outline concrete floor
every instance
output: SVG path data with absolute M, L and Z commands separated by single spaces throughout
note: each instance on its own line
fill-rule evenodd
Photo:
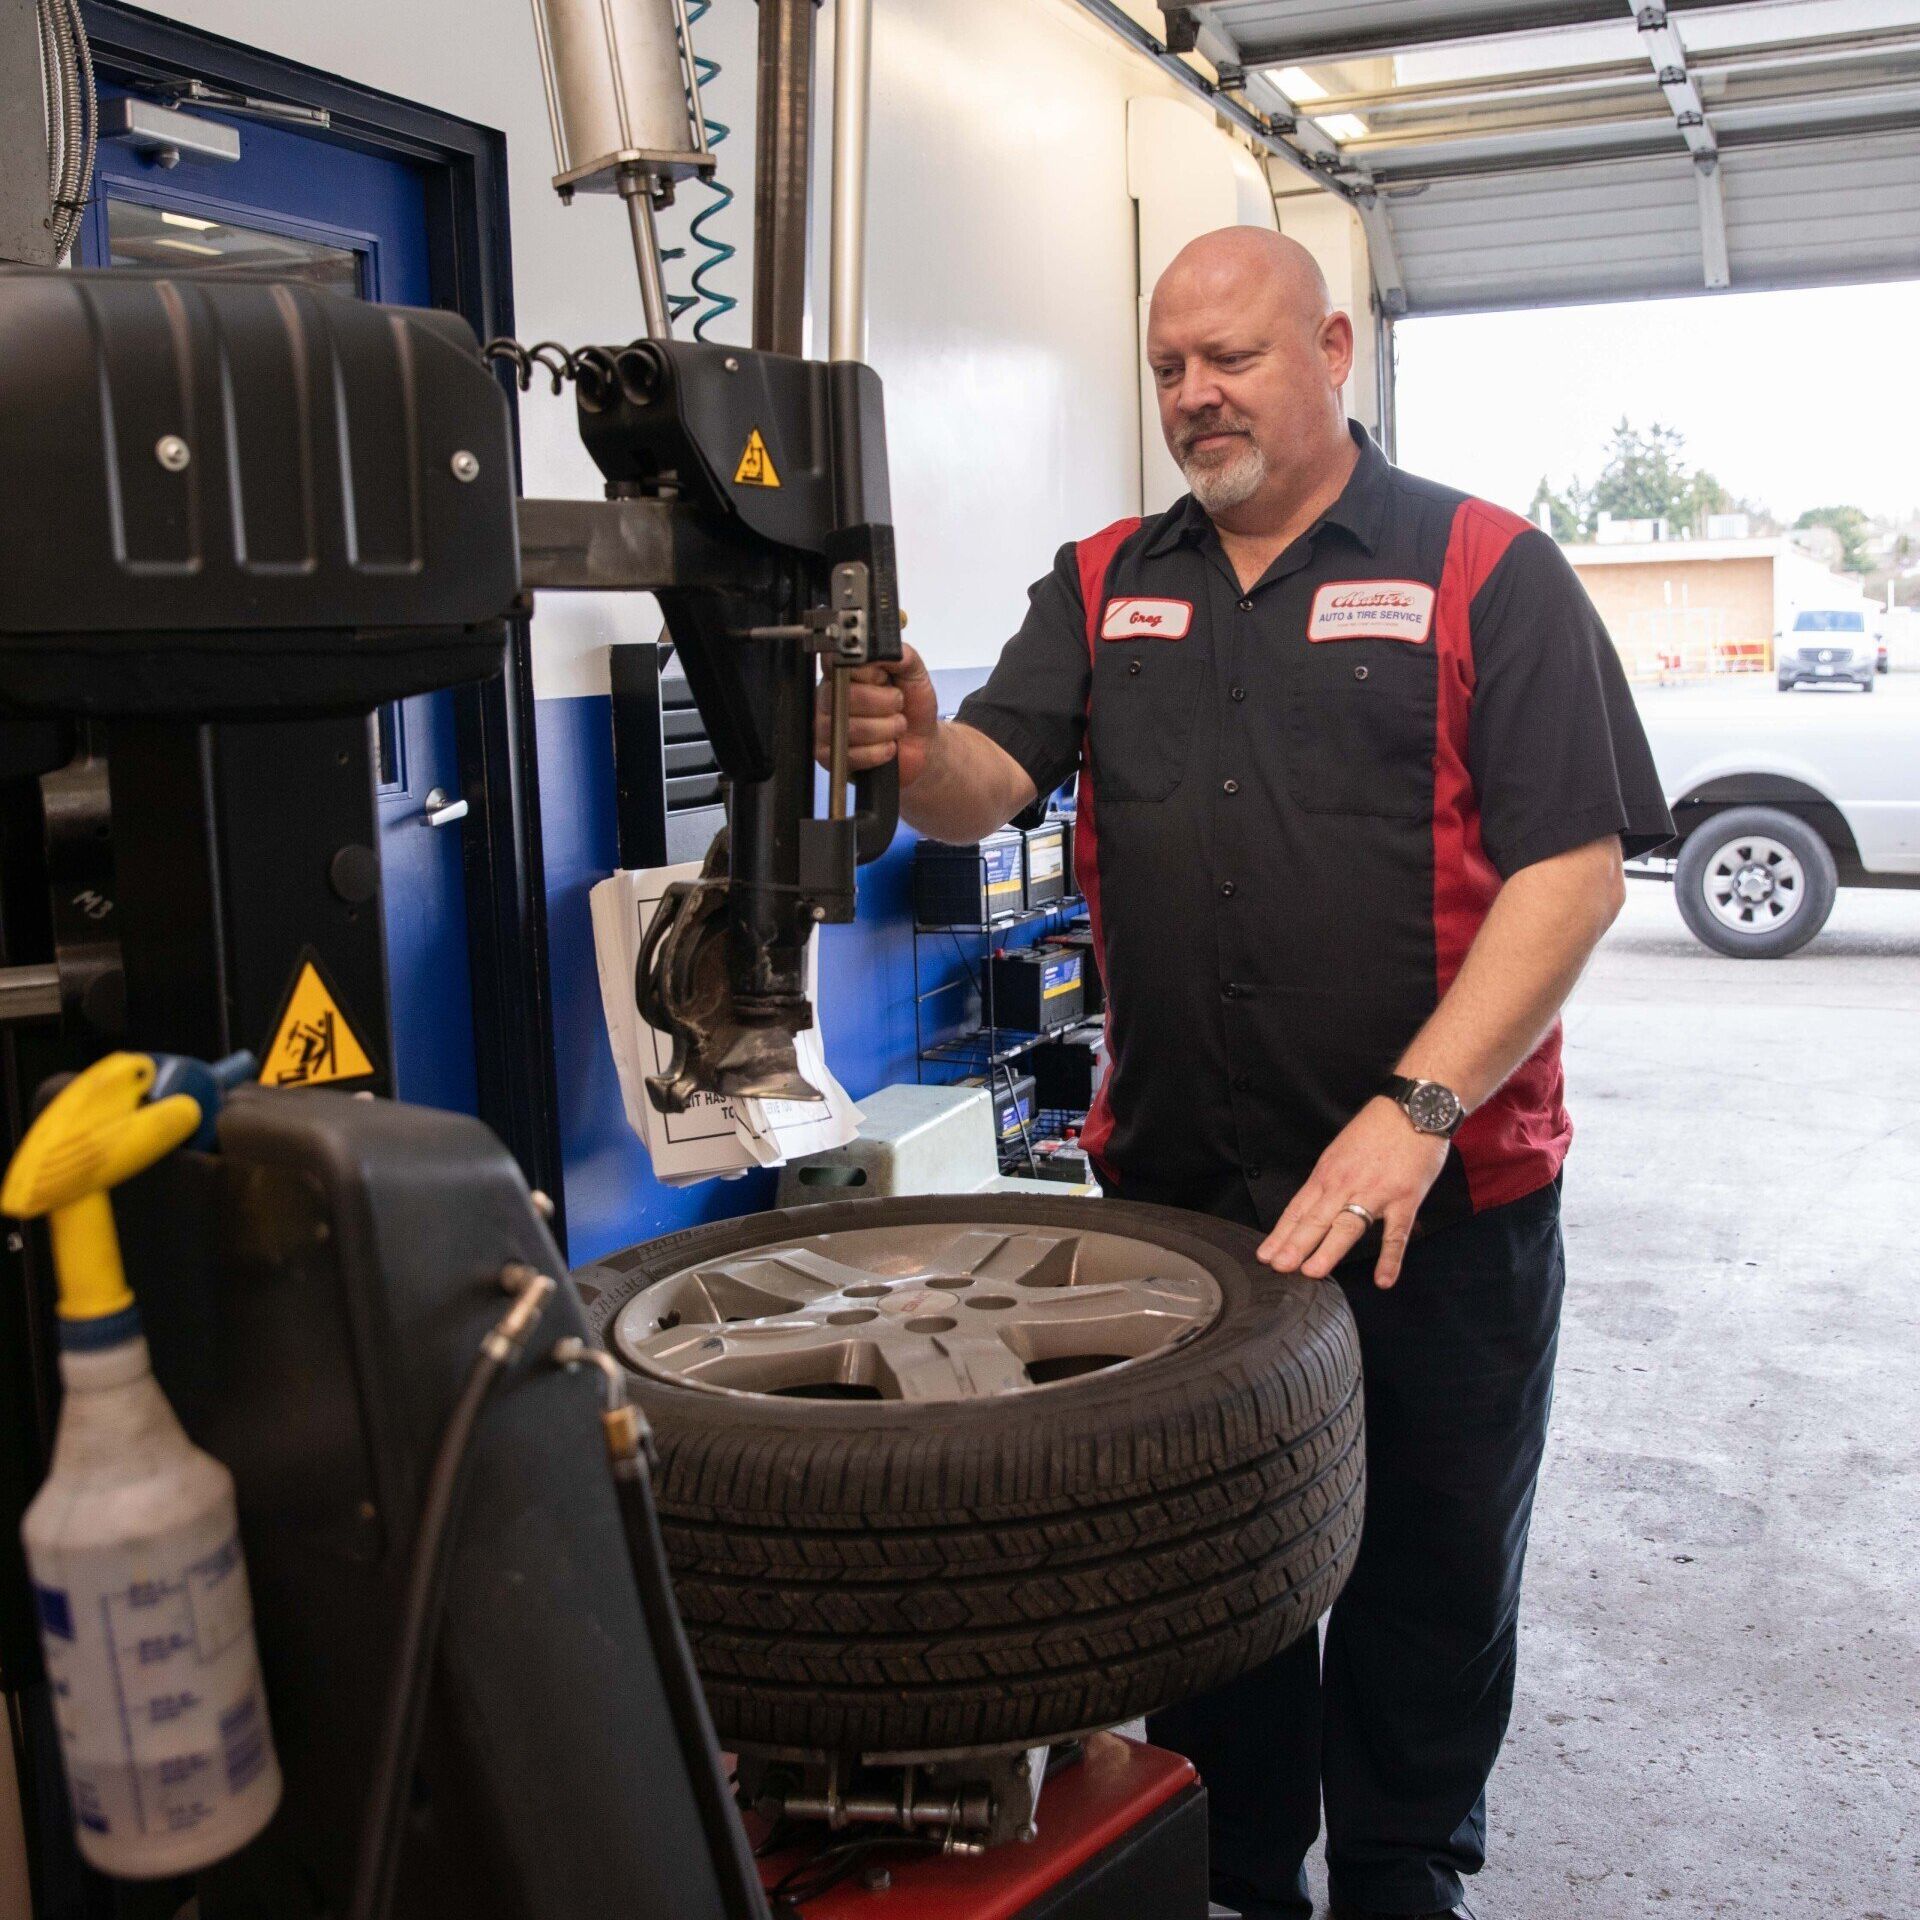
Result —
M 1640 882 L 1568 1011 L 1570 1101 L 1578 1133 L 1566 1186 L 1569 1286 L 1553 1435 L 1533 1531 L 1513 1732 L 1490 1791 L 1490 1862 L 1469 1893 L 1483 1920 L 1619 1920 L 1632 1915 L 1903 1920 L 1920 1909 L 1920 1109 L 1920 893 L 1844 892 L 1823 936 L 1786 962 L 1738 962 L 1712 956 L 1684 931 L 1666 886 Z

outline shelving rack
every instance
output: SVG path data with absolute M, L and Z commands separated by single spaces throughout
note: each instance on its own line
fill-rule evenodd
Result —
M 999 1026 L 996 1016 L 991 968 L 985 964 L 990 952 L 1011 932 L 1045 924 L 1052 930 L 1064 927 L 1086 909 L 1082 896 L 1073 893 L 1039 907 L 1009 912 L 978 923 L 923 923 L 916 914 L 913 928 L 917 1078 L 925 1082 L 929 1066 L 950 1069 L 957 1075 L 979 1075 L 987 1080 L 990 1095 L 998 1086 L 1014 1097 L 1016 1062 L 1040 1045 L 1100 1026 L 1097 1019 L 1039 1033 Z M 980 1021 L 960 1032 L 930 1043 L 926 1037 L 930 1003 L 970 989 L 979 995 Z M 951 957 L 959 962 L 960 972 L 930 987 L 924 986 L 923 942 L 943 938 L 951 943 Z M 1027 1172 L 1037 1174 L 1032 1141 L 1045 1135 L 1034 1125 L 1038 1115 L 1022 1122 L 1014 1169 L 1023 1157 Z M 971 936 L 972 952 L 961 936 Z M 1005 1143 L 1000 1143 L 1004 1167 L 1006 1159 Z

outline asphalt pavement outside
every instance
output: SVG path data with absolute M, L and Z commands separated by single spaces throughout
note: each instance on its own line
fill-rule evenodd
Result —
M 1627 907 L 1567 1009 L 1567 1076 L 1577 1135 L 1565 1188 L 1569 1283 L 1552 1436 L 1534 1522 L 1512 1732 L 1489 1793 L 1489 1864 L 1469 1890 L 1479 1920 L 1613 1920 L 1757 1915 L 1758 1920 L 1905 1920 L 1920 1912 L 1920 1172 L 1920 892 L 1843 891 L 1826 931 L 1797 957 L 1768 963 L 1720 959 L 1691 939 L 1663 882 L 1633 882 Z

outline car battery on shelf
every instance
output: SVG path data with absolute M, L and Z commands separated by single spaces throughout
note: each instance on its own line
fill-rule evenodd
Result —
M 1074 1140 L 1054 1139 L 1033 1142 L 1033 1172 L 1041 1179 L 1073 1184 L 1084 1184 L 1097 1180 L 1097 1174 L 1086 1151 Z
M 1025 831 L 1025 904 L 1028 909 L 1035 909 L 1063 899 L 1068 891 L 1066 872 L 1066 830 L 1064 821 L 1053 819 Z
M 1024 903 L 1024 836 L 1016 830 L 1003 830 L 973 843 L 955 845 L 924 839 L 915 848 L 914 905 L 916 921 L 923 927 L 976 927 L 1021 910 Z
M 1094 950 L 1094 941 L 1090 925 L 1084 921 L 1078 921 L 1047 937 L 1045 944 L 1058 948 L 1077 951 L 1082 955 L 1083 1013 L 1087 1018 L 1104 1012 L 1104 986 Z
M 1001 1144 L 1017 1143 L 1033 1129 L 1038 1111 L 1034 1076 L 1026 1073 L 1014 1074 L 1010 1088 L 1006 1072 L 997 1072 L 990 1077 L 972 1076 L 958 1083 L 970 1086 L 991 1086 L 996 1137 Z
M 1038 946 L 1016 951 L 996 951 L 988 960 L 987 992 L 982 1014 L 994 1028 L 1036 1033 L 1053 1031 L 1079 1021 L 1083 1016 L 1082 956 L 1074 951 Z
M 1082 1114 L 1090 1109 L 1106 1074 L 1108 1062 L 1105 1035 L 1097 1030 L 1050 1040 L 1033 1050 L 1026 1062 L 1034 1077 L 1040 1110 L 1059 1109 Z

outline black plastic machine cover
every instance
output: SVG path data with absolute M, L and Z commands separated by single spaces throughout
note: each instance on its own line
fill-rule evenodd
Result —
M 231 719 L 293 711 L 352 710 L 495 671 L 520 577 L 511 428 L 506 399 L 463 320 L 442 312 L 377 306 L 289 283 L 193 281 L 129 272 L 20 272 L 0 273 L 0 708 Z

